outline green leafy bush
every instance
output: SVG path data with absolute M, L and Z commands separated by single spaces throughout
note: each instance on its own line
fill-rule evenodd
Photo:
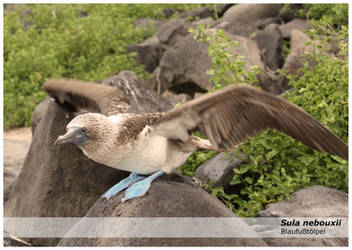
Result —
M 151 28 L 136 29 L 134 25 L 136 19 L 145 18 L 164 19 L 162 10 L 166 8 L 173 8 L 189 10 L 201 5 L 170 4 L 38 4 L 19 6 L 15 11 L 5 11 L 4 16 L 4 124 L 6 128 L 30 125 L 31 115 L 36 104 L 40 102 L 46 94 L 40 89 L 42 84 L 49 78 L 58 77 L 65 77 L 90 81 L 100 80 L 122 70 L 131 70 L 140 76 L 146 78 L 147 74 L 143 67 L 136 64 L 133 53 L 128 53 L 126 49 L 127 45 L 140 42 L 146 37 L 151 35 L 156 30 Z
M 310 20 L 311 21 L 319 21 L 319 23 L 323 23 L 328 24 L 332 26 L 335 25 L 340 26 L 344 25 L 348 25 L 348 4 L 304 4 L 304 5 L 303 9 L 299 10 L 297 14 L 300 18 L 306 18 Z
M 184 164 L 179 167 L 178 170 L 181 174 L 187 175 L 193 177 L 195 173 L 195 172 L 200 165 L 209 160 L 218 154 L 217 152 L 206 150 L 200 150 L 202 151 L 197 151 L 191 154 L 191 155 Z

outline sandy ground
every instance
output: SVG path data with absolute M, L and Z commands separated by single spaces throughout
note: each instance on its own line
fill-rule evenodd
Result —
M 27 153 L 29 149 L 32 137 L 31 128 L 27 128 L 12 129 L 14 130 L 4 131 L 4 145 L 3 143 L 4 150 L 3 154 L 4 160 L 4 200 L 7 200 L 10 192 L 10 186 L 14 181 L 18 175 L 23 164 Z
M 31 128 L 24 128 L 14 129 L 4 132 L 4 166 L 5 168 L 9 167 L 14 168 L 20 168 L 24 160 L 29 148 L 32 139 Z
M 31 141 L 32 136 L 31 133 L 31 128 L 29 127 L 25 127 L 23 128 L 19 128 L 13 129 L 6 131 L 4 131 L 4 138 L 13 139 L 23 140 L 27 141 Z

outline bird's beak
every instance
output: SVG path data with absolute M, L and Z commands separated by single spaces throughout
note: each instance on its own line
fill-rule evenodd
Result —
M 66 134 L 59 136 L 55 142 L 54 141 L 54 146 L 61 144 L 73 143 L 74 144 L 80 144 L 88 140 L 89 139 L 86 133 L 82 132 L 82 128 L 78 127 L 70 127 L 67 132 Z

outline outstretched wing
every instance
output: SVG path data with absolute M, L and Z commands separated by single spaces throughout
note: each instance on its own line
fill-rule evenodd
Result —
M 124 96 L 123 93 L 116 88 L 100 84 L 86 82 L 70 79 L 50 79 L 42 87 L 49 95 L 57 100 L 61 104 L 67 105 L 75 111 L 84 110 L 101 113 L 105 115 L 111 115 L 119 113 L 130 113 L 130 107 L 127 100 Z
M 153 125 L 155 133 L 165 136 L 171 139 L 180 139 L 184 141 L 188 139 L 190 130 L 198 126 L 203 134 L 206 135 L 216 150 L 223 151 L 229 151 L 248 137 L 252 136 L 261 131 L 267 129 L 274 129 L 283 132 L 300 141 L 309 147 L 320 151 L 324 151 L 341 157 L 347 160 L 348 156 L 348 146 L 338 137 L 307 113 L 294 104 L 272 94 L 244 85 L 236 87 L 230 86 L 212 94 L 206 95 L 185 104 L 166 113 L 157 121 Z

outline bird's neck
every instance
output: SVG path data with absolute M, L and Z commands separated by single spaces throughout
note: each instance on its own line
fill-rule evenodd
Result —
M 120 132 L 120 130 L 116 124 L 107 118 L 106 118 L 105 122 L 100 123 L 95 129 L 87 143 L 81 145 L 81 148 L 86 155 L 90 158 L 92 158 L 91 156 L 95 155 L 96 154 L 100 155 L 110 151 L 114 150 L 114 147 L 116 147 L 116 139 L 118 136 Z

